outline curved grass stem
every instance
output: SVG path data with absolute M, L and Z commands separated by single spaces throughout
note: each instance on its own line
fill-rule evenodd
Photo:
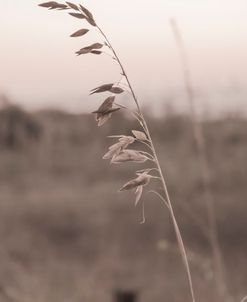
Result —
M 160 195 L 162 201 L 166 201 L 165 204 L 168 208 L 170 213 L 176 236 L 180 252 L 183 260 L 189 283 L 189 286 L 191 297 L 192 302 L 195 302 L 195 298 L 190 269 L 186 252 L 182 238 L 181 234 L 174 212 L 173 208 L 168 191 L 164 175 L 162 171 L 158 157 L 152 139 L 147 123 L 143 115 L 136 95 L 134 91 L 128 76 L 122 63 L 118 55 L 107 37 L 100 27 L 96 23 L 92 15 L 87 9 L 80 5 L 80 9 L 83 14 L 70 14 L 73 16 L 82 19 L 86 19 L 87 22 L 97 29 L 104 39 L 105 44 L 112 52 L 113 56 L 111 56 L 118 64 L 121 70 L 121 75 L 125 78 L 127 85 L 132 96 L 135 104 L 137 108 L 136 112 L 132 113 L 136 118 L 138 120 L 144 131 L 148 140 L 152 154 L 150 154 L 147 152 L 142 152 L 147 156 L 150 161 L 154 162 L 163 188 L 163 192 L 164 196 Z M 101 52 L 97 51 L 97 49 L 101 49 L 104 45 L 100 43 L 96 43 L 91 46 L 84 48 L 78 52 L 77 51 L 78 55 L 89 53 L 94 51 L 95 54 L 100 54 Z M 42 4 L 41 6 L 46 7 L 52 9 L 60 9 L 61 5 L 53 1 Z M 69 8 L 67 4 L 75 10 L 79 10 L 76 4 L 66 2 L 66 4 L 61 6 L 63 10 Z M 143 222 L 145 222 L 145 215 L 144 202 L 143 205 Z M 152 178 L 158 178 L 157 176 Z M 94 47 L 96 51 L 95 53 Z M 106 52 L 108 56 L 109 54 Z
M 176 218 L 171 201 L 168 190 L 164 175 L 161 168 L 157 155 L 148 127 L 146 123 L 145 118 L 144 120 L 145 126 L 147 131 L 151 146 L 152 147 L 155 160 L 157 167 L 158 168 L 161 180 L 164 191 L 165 199 L 167 202 L 170 213 L 172 220 L 178 243 L 179 248 L 184 264 L 186 271 L 189 284 L 192 301 L 193 302 L 195 302 L 195 297 L 192 279 L 190 268 L 187 255 L 183 241 L 179 227 Z
M 175 232 L 180 252 L 182 257 L 186 272 L 188 280 L 191 297 L 191 302 L 195 302 L 195 297 L 192 279 L 187 255 L 181 234 L 176 218 L 170 198 L 167 186 L 164 175 L 162 171 L 156 151 L 152 139 L 147 123 L 143 115 L 137 98 L 124 67 L 118 55 L 106 35 L 98 25 L 97 28 L 105 39 L 108 46 L 112 51 L 114 56 L 120 67 L 122 71 L 122 74 L 125 78 L 128 85 L 134 101 L 136 105 L 138 114 L 141 120 L 141 124 L 145 132 L 150 143 L 150 147 L 151 147 L 155 163 L 157 167 L 160 177 L 163 188 L 164 196 L 161 200 L 166 200 L 171 217 Z
M 162 195 L 157 192 L 157 191 L 152 190 L 147 193 L 152 193 L 158 196 L 164 203 L 169 210 L 169 205 L 165 199 L 164 199 Z
M 97 27 L 100 32 L 105 39 L 108 46 L 112 51 L 115 57 L 115 58 L 119 65 L 122 71 L 122 75 L 126 78 L 127 83 L 130 89 L 132 95 L 137 107 L 138 111 L 138 112 L 141 116 L 141 110 L 134 91 L 128 77 L 126 73 L 123 65 L 120 59 L 115 50 L 111 44 L 109 40 L 106 35 L 98 25 L 97 26 Z

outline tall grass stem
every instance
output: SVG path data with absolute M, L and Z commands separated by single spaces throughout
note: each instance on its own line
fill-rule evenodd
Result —
M 214 197 L 212 192 L 211 183 L 212 177 L 206 153 L 206 144 L 201 123 L 197 120 L 196 105 L 196 99 L 195 92 L 193 87 L 192 78 L 190 70 L 190 66 L 183 36 L 176 20 L 171 18 L 171 26 L 180 56 L 183 75 L 188 102 L 190 106 L 191 116 L 194 138 L 196 145 L 202 180 L 204 192 L 204 197 L 207 214 L 208 226 L 208 236 L 213 256 L 214 270 L 216 286 L 219 298 L 224 302 L 229 297 L 226 281 L 223 257 L 218 237 L 217 222 Z
M 195 297 L 192 279 L 190 268 L 187 255 L 181 234 L 176 218 L 171 201 L 168 190 L 164 175 L 162 171 L 156 151 L 152 139 L 147 123 L 142 113 L 138 100 L 131 84 L 128 76 L 118 55 L 106 35 L 100 27 L 98 27 L 101 34 L 102 34 L 113 53 L 122 71 L 122 73 L 126 79 L 134 101 L 137 107 L 138 112 L 143 124 L 143 129 L 147 135 L 150 142 L 152 151 L 154 156 L 154 160 L 158 170 L 161 180 L 165 199 L 162 201 L 166 200 L 165 205 L 169 204 L 168 205 L 169 210 L 177 239 L 179 248 L 184 264 L 189 284 L 190 291 L 192 302 L 195 302 Z

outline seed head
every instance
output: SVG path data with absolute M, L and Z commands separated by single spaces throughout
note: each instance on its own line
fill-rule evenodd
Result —
M 109 120 L 113 112 L 115 112 L 121 109 L 122 108 L 116 107 L 114 109 L 113 104 L 114 106 L 115 97 L 114 96 L 108 97 L 101 105 L 98 109 L 92 113 L 96 114 L 96 121 L 98 122 L 98 126 L 101 126 Z
M 146 162 L 149 158 L 145 155 L 143 154 L 139 151 L 127 149 L 121 151 L 118 155 L 113 157 L 111 161 L 111 163 L 118 164 L 118 163 L 131 162 L 142 163 Z
M 109 147 L 109 151 L 104 155 L 103 159 L 111 159 L 116 156 L 119 155 L 120 152 L 125 149 L 131 144 L 134 143 L 135 139 L 134 137 L 130 136 L 124 136 L 124 135 L 119 138 L 118 143 L 115 144 Z

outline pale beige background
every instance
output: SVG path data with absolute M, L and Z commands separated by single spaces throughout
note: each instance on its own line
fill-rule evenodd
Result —
M 176 48 L 169 24 L 169 18 L 174 17 L 178 20 L 183 31 L 186 41 L 196 88 L 207 93 L 200 101 L 207 99 L 211 106 L 219 108 L 242 108 L 245 104 L 245 89 L 247 82 L 247 65 L 246 61 L 247 47 L 247 0 L 154 0 L 150 1 L 132 0 L 86 0 L 82 3 L 93 12 L 99 24 L 103 27 L 115 46 L 127 69 L 139 96 L 143 99 L 145 104 L 155 103 L 156 107 L 163 102 L 164 97 L 169 98 L 174 92 L 178 93 L 182 87 L 182 77 Z M 48 11 L 37 6 L 40 1 L 34 0 L 0 0 L 0 38 L 1 42 L 0 61 L 1 74 L 0 81 L 0 92 L 8 95 L 15 101 L 24 105 L 29 108 L 38 108 L 46 106 L 59 106 L 74 111 L 94 108 L 84 99 L 89 89 L 105 82 L 118 80 L 118 69 L 108 57 L 84 56 L 77 58 L 72 54 L 83 46 L 97 41 L 97 35 L 93 32 L 83 39 L 72 39 L 68 37 L 73 31 L 88 25 L 69 16 L 64 12 Z M 218 96 L 217 91 L 223 91 L 224 98 Z M 235 90 L 237 97 L 229 98 Z

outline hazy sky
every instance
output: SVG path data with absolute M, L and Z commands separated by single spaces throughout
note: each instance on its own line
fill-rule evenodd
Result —
M 237 90 L 244 91 L 247 84 L 247 0 L 154 0 L 150 1 L 132 0 L 86 0 L 81 3 L 90 9 L 94 14 L 98 24 L 105 30 L 123 61 L 139 97 L 143 97 L 150 102 L 156 102 L 161 101 L 161 95 L 169 96 L 174 88 L 178 94 L 182 86 L 182 77 L 176 48 L 169 23 L 170 17 L 175 17 L 179 23 L 186 41 L 193 76 L 196 87 L 209 91 L 225 88 L 227 96 L 229 87 L 230 91 Z M 64 11 L 49 11 L 36 5 L 43 1 L 33 0 L 0 0 L 0 37 L 1 41 L 0 62 L 1 73 L 0 84 L 0 93 L 5 93 L 18 102 L 33 108 L 37 108 L 48 105 L 53 106 L 60 104 L 64 107 L 75 110 L 86 107 L 85 102 L 93 102 L 85 100 L 88 90 L 103 83 L 112 82 L 119 80 L 118 68 L 109 57 L 87 55 L 79 57 L 74 56 L 74 52 L 84 46 L 101 40 L 94 31 L 80 39 L 73 39 L 68 36 L 76 30 L 87 26 L 85 22 L 71 17 Z M 218 106 L 226 105 L 226 100 L 221 101 L 214 95 L 210 102 L 217 102 Z

